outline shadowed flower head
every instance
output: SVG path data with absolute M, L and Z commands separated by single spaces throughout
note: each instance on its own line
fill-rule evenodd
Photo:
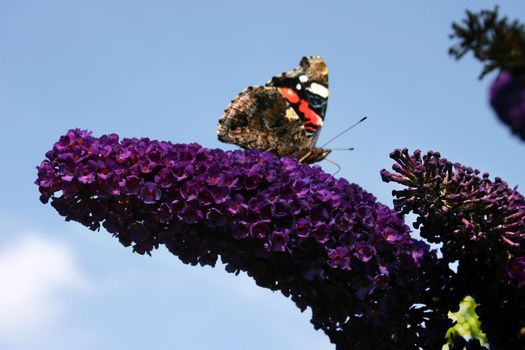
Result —
M 482 322 L 482 329 L 487 334 L 489 342 L 498 348 L 507 349 L 524 348 L 525 304 L 525 235 L 525 199 L 515 188 L 511 188 L 500 178 L 490 179 L 488 174 L 482 174 L 477 170 L 449 161 L 436 152 L 430 152 L 422 156 L 420 150 L 411 154 L 406 149 L 394 151 L 391 156 L 397 163 L 392 167 L 395 172 L 381 171 L 384 182 L 394 181 L 407 188 L 393 191 L 395 208 L 403 214 L 412 212 L 417 216 L 414 226 L 420 229 L 421 235 L 431 242 L 442 244 L 443 260 L 448 263 L 458 262 L 457 274 L 455 278 L 457 297 L 472 295 L 479 304 L 477 311 Z
M 525 141 L 525 76 L 512 75 L 510 72 L 502 72 L 493 83 L 490 90 L 490 103 L 501 121 L 508 125 L 514 134 L 515 134 Z
M 410 238 L 408 228 L 396 212 L 377 202 L 374 196 L 343 179 L 336 179 L 316 167 L 305 165 L 292 158 L 282 158 L 257 150 L 227 152 L 216 149 L 206 149 L 197 144 L 175 144 L 147 139 L 120 139 L 114 134 L 95 138 L 88 131 L 71 130 L 58 141 L 38 168 L 38 184 L 42 202 L 49 202 L 67 220 L 77 221 L 93 230 L 103 227 L 119 239 L 122 244 L 141 254 L 148 253 L 162 244 L 185 263 L 215 266 L 219 255 L 228 272 L 246 271 L 260 286 L 280 291 L 291 298 L 301 310 L 311 307 L 313 327 L 325 331 L 339 349 L 408 348 L 415 344 L 428 348 L 441 343 L 443 338 L 429 339 L 428 334 L 443 334 L 448 325 L 446 317 L 447 308 L 433 312 L 431 319 L 425 316 L 425 300 L 422 296 L 429 282 L 428 271 L 422 265 L 435 270 L 436 258 L 426 245 Z

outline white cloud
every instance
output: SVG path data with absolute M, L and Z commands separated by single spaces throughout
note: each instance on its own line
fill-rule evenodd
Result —
M 86 277 L 75 261 L 72 249 L 67 244 L 47 239 L 41 234 L 32 233 L 24 235 L 16 241 L 4 244 L 0 248 L 0 341 L 6 342 L 26 342 L 29 334 L 41 334 L 57 326 L 65 315 L 68 308 L 68 297 L 70 292 L 85 290 L 89 287 Z

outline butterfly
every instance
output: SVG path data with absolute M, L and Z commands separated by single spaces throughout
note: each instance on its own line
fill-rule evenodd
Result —
M 258 148 L 266 151 L 270 151 L 279 156 L 289 156 L 294 157 L 305 163 L 313 163 L 323 160 L 332 150 L 320 148 L 315 146 L 325 119 L 329 93 L 328 86 L 328 69 L 322 58 L 318 56 L 308 56 L 301 59 L 299 66 L 289 71 L 273 77 L 263 86 L 248 87 L 229 103 L 219 121 L 217 134 L 220 141 L 237 145 L 245 149 Z

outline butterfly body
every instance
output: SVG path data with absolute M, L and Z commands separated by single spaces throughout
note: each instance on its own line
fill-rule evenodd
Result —
M 217 133 L 220 141 L 238 145 L 246 149 L 257 148 L 272 152 L 279 156 L 289 156 L 298 158 L 301 162 L 310 163 L 318 162 L 323 159 L 330 153 L 329 149 L 317 148 L 315 144 L 323 123 L 326 111 L 328 92 L 328 70 L 323 60 L 317 56 L 311 56 L 302 58 L 299 66 L 290 71 L 274 77 L 264 86 L 250 87 L 241 92 L 227 107 L 220 119 Z

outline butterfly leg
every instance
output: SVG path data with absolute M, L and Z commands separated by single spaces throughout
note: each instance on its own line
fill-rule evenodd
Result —
M 301 163 L 307 159 L 309 158 L 312 153 L 312 152 L 310 149 L 306 154 L 299 159 L 300 164 Z
M 323 159 L 330 163 L 336 166 L 337 167 L 337 171 L 336 171 L 331 175 L 334 176 L 338 173 L 340 172 L 341 168 L 341 166 L 337 163 L 327 158 L 325 158 Z

